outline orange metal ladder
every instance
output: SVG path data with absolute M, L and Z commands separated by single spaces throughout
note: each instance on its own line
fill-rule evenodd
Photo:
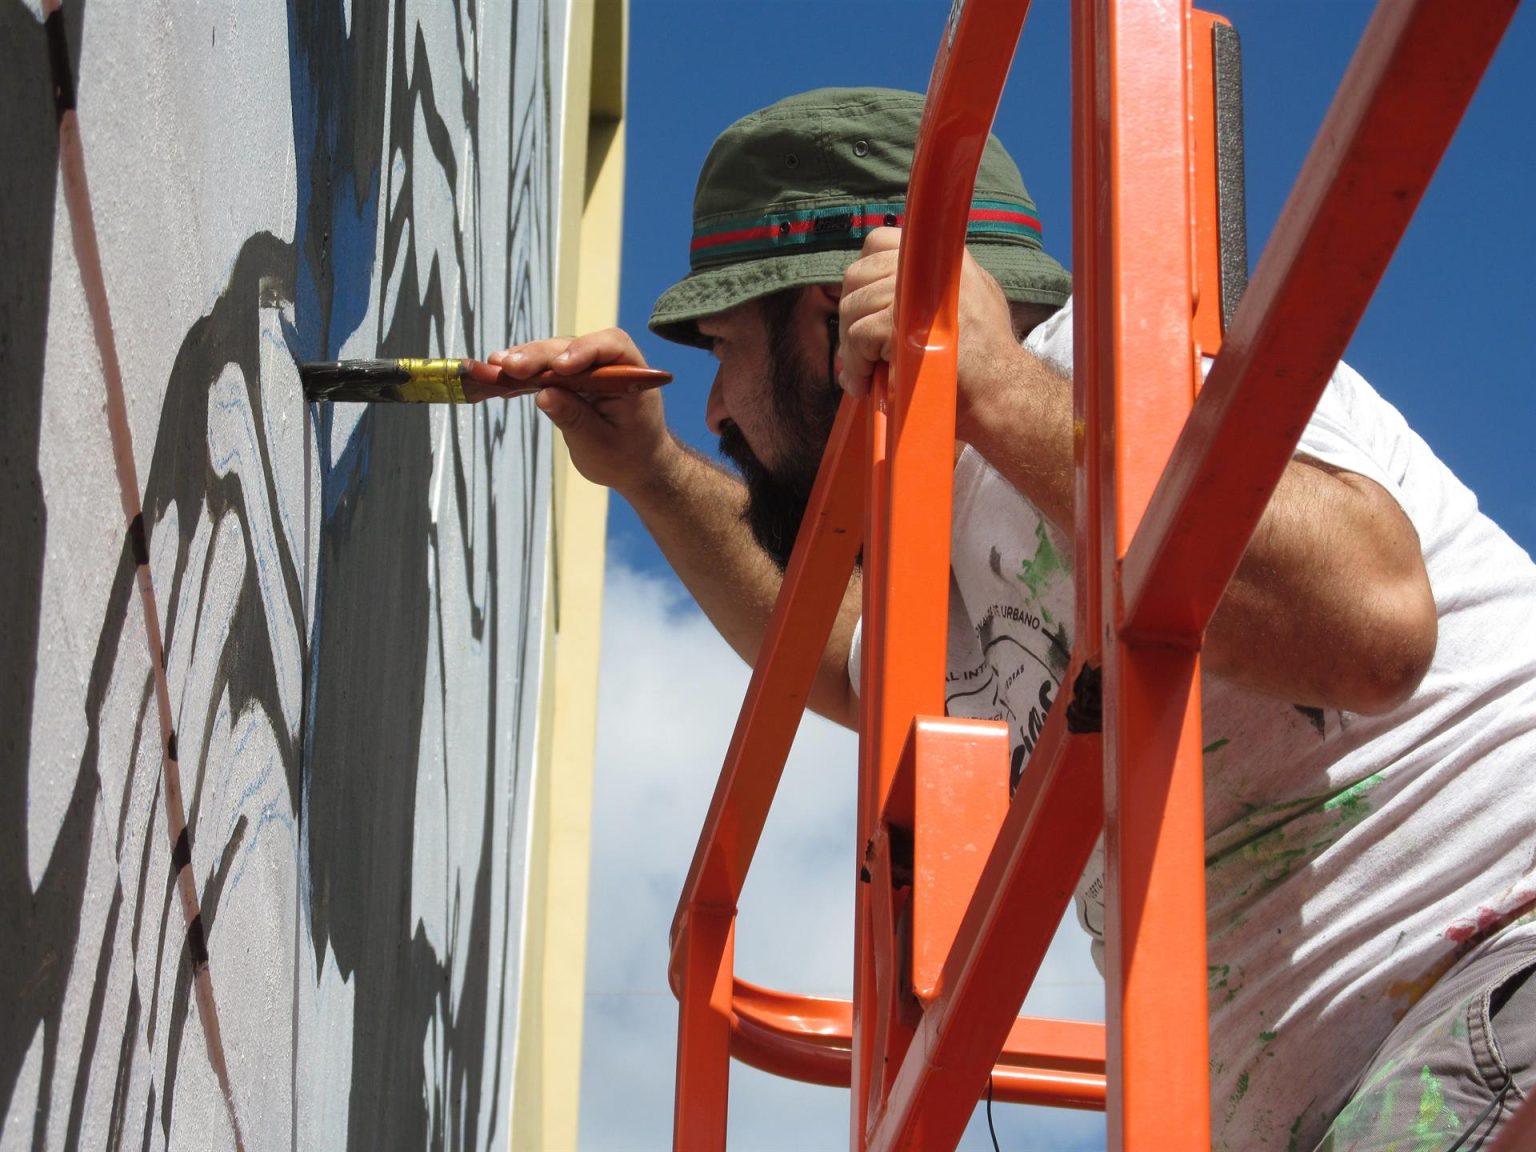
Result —
M 1203 849 L 1198 660 L 1200 638 L 1333 366 L 1337 363 L 1514 10 L 1516 0 L 1389 0 L 1374 15 L 1198 398 L 1198 357 L 1221 344 L 1221 253 L 1216 241 L 1209 61 L 1213 19 L 1178 2 L 1073 0 L 1077 647 L 1066 680 L 1072 695 L 1052 710 L 1013 801 L 1006 796 L 1008 737 L 1001 725 L 943 718 L 958 279 L 971 186 L 1028 5 L 1020 0 L 957 0 L 935 64 L 912 178 L 896 308 L 899 337 L 887 379 L 840 411 L 673 923 L 671 977 L 680 1005 L 674 1148 L 690 1151 L 725 1147 L 729 1056 L 800 1080 L 852 1086 L 852 1149 L 953 1149 L 989 1080 L 998 1099 L 1108 1109 L 1110 1149 L 1209 1146 Z M 868 882 L 858 885 L 854 998 L 851 1003 L 777 993 L 738 981 L 732 972 L 735 908 L 828 634 L 862 544 L 865 606 L 857 842 Z M 1015 1018 L 1100 829 L 1106 837 L 1106 1026 Z M 1498 1145 L 1500 1152 L 1536 1146 L 1536 1107 L 1523 1107 Z M 992 844 L 978 869 L 945 867 L 955 836 Z M 1158 204 L 1157 228 L 1136 205 Z

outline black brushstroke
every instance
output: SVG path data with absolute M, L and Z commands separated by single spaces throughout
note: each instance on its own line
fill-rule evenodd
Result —
M 0 164 L 0 376 L 5 388 L 4 418 L 0 420 L 0 538 L 5 544 L 0 565 L 0 733 L 0 975 L 0 1116 L 9 1115 L 17 1078 L 38 1028 L 56 1045 L 65 983 L 77 935 L 84 880 L 84 842 L 64 839 L 90 830 L 77 787 L 52 865 L 34 892 L 27 857 L 27 767 L 30 757 L 47 520 L 38 456 L 41 433 L 45 343 L 48 320 L 59 143 L 50 35 L 25 6 L 13 1 L 0 6 L 0 42 L 6 46 L 6 66 L 0 70 L 0 134 L 6 142 L 5 164 Z M 67 39 L 78 46 L 79 3 L 61 9 Z M 41 1100 L 51 1099 L 51 1077 L 40 1084 Z
M 484 835 L 469 897 L 468 933 L 451 932 L 470 952 L 461 966 L 453 949 L 439 958 L 418 926 L 408 922 L 415 793 L 429 604 L 426 556 L 438 564 L 437 539 L 424 503 L 431 463 L 423 421 L 415 412 L 369 410 L 352 439 L 368 448 L 366 484 L 347 476 L 323 536 L 313 649 L 305 834 L 313 886 L 311 916 L 318 965 L 327 942 L 355 991 L 349 1144 L 366 1147 L 386 1141 L 404 1146 L 475 1143 L 480 1126 L 487 1056 L 501 1066 L 500 1035 L 489 1053 L 490 906 L 496 782 L 510 767 L 497 758 L 497 664 L 502 658 L 493 620 L 499 599 L 494 497 L 487 539 L 476 540 L 465 447 L 456 434 L 450 438 L 451 510 L 466 546 L 463 559 L 468 587 L 485 586 L 484 601 L 469 604 L 471 634 L 492 652 L 488 673 Z M 399 158 L 404 184 L 387 189 L 381 285 L 397 285 L 395 310 L 381 315 L 377 355 L 442 354 L 476 342 L 478 327 L 472 279 L 460 276 L 457 309 L 464 335 L 447 333 L 442 268 L 434 255 L 424 269 L 417 259 L 414 190 L 418 164 L 435 166 L 457 198 L 459 164 L 480 162 L 458 157 L 436 104 L 441 80 L 429 67 L 424 39 L 397 3 L 392 49 L 395 77 L 411 77 L 389 95 L 387 156 Z M 390 683 L 383 693 L 363 692 L 348 669 L 389 666 Z M 438 1028 L 445 1065 L 429 1078 L 421 1060 L 427 1035 Z M 470 76 L 460 75 L 460 94 L 474 147 L 478 98 Z M 451 925 L 459 922 L 462 892 L 445 893 Z M 431 156 L 417 155 L 415 134 L 419 116 Z M 466 239 L 454 229 L 455 256 L 462 266 Z M 455 1003 L 451 973 L 466 972 Z M 520 605 L 524 618 L 538 608 L 531 594 Z M 378 635 L 378 619 L 394 622 L 389 636 Z M 506 955 L 499 957 L 505 1008 Z M 453 219 L 479 215 L 455 205 Z M 475 451 L 498 447 L 488 436 Z M 380 999 L 390 1011 L 368 1011 Z
M 193 968 L 200 968 L 206 966 L 209 961 L 209 955 L 203 923 L 202 913 L 198 913 L 189 923 L 187 929 L 187 947 Z
M 173 873 L 177 873 L 191 862 L 191 851 L 189 830 L 184 826 L 174 845 L 171 856 L 171 869 Z
M 78 61 L 71 54 L 63 7 L 50 13 L 46 18 L 45 25 L 48 42 L 50 70 L 53 85 L 55 110 L 59 116 L 76 108 L 75 68 Z
M 210 391 L 230 365 L 246 382 L 270 515 L 277 516 L 276 482 L 261 412 L 259 327 L 257 321 L 263 283 L 290 292 L 294 273 L 294 249 L 268 233 L 256 233 L 242 244 L 225 287 L 207 314 L 190 326 L 173 362 L 145 486 L 144 515 L 152 536 L 174 505 L 178 532 L 169 587 L 158 587 L 167 652 L 178 643 L 185 597 L 203 598 L 213 552 L 200 571 L 190 572 L 191 547 L 205 516 L 217 525 L 229 515 L 242 529 L 246 574 L 223 645 L 229 657 L 220 661 L 208 697 L 214 709 L 227 687 L 233 715 L 254 706 L 267 716 L 286 767 L 290 800 L 298 810 L 298 744 L 283 718 L 266 619 L 267 611 L 287 611 L 293 631 L 303 637 L 303 601 L 298 562 L 280 528 L 274 532 L 285 605 L 264 605 L 254 578 L 258 561 L 240 472 L 217 475 L 207 441 Z M 173 718 L 178 728 L 186 727 L 187 718 Z
M 130 544 L 130 549 L 136 565 L 141 566 L 148 564 L 149 560 L 148 542 L 145 530 L 142 511 L 134 516 L 128 527 L 128 537 Z
M 176 970 L 176 979 L 165 1043 L 166 1061 L 161 1099 L 161 1130 L 168 1145 L 176 1096 L 175 1087 L 197 971 L 210 963 L 207 941 L 213 929 L 225 883 L 244 839 L 247 821 L 243 815 L 233 829 L 219 860 L 197 888 L 203 897 L 200 911 L 187 926 Z M 172 920 L 172 914 L 166 914 L 161 923 Z

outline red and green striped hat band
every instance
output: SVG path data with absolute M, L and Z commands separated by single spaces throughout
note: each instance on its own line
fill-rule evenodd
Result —
M 704 346 L 696 322 L 781 290 L 840 282 L 874 228 L 904 225 L 906 196 L 924 105 L 923 94 L 876 88 L 827 88 L 796 94 L 736 120 L 716 138 L 701 168 L 695 191 L 687 275 L 660 296 L 649 320 L 653 332 L 680 343 Z M 1070 294 L 1069 274 L 1043 250 L 1039 216 L 1016 165 L 999 140 L 989 135 L 977 169 L 969 209 L 966 247 L 1012 302 L 1060 306 Z
M 838 283 L 859 254 L 865 235 L 894 215 L 897 227 L 904 221 L 903 212 L 872 211 L 885 205 L 859 208 L 822 208 L 802 213 L 790 213 L 699 232 L 690 253 L 691 272 L 657 299 L 648 324 L 654 333 L 671 341 L 707 349 L 696 321 L 776 292 L 810 285 Z M 976 201 L 968 228 L 967 247 L 973 257 L 996 279 L 1009 301 L 1061 306 L 1071 294 L 1070 274 L 1040 247 L 1038 218 L 1011 205 L 992 214 L 984 201 Z M 835 235 L 831 224 L 818 236 L 818 220 L 837 220 Z
M 870 231 L 883 226 L 902 227 L 905 223 L 904 203 L 892 203 L 826 207 L 725 222 L 696 230 L 690 248 L 690 267 L 695 270 L 781 252 L 821 248 L 859 248 Z M 1042 241 L 1041 224 L 1033 214 L 1005 201 L 978 199 L 972 202 L 967 229 L 968 242 L 1022 238 L 1037 248 Z

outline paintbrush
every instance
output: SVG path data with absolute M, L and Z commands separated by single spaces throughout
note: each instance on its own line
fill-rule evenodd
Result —
M 514 378 L 493 365 L 471 359 L 420 359 L 372 360 L 365 359 L 301 364 L 299 372 L 306 401 L 324 402 L 400 402 L 470 404 L 496 397 L 507 398 L 535 393 L 549 386 L 587 395 L 612 396 L 647 390 L 670 382 L 672 374 L 660 370 L 624 365 L 606 365 L 567 375 L 547 370 L 525 379 Z

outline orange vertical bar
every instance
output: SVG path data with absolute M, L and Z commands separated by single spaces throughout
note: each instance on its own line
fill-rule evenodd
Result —
M 872 523 L 865 555 L 866 622 L 900 620 L 900 628 L 881 628 L 878 650 L 866 650 L 861 735 L 874 748 L 861 754 L 860 850 L 870 843 L 914 715 L 943 715 L 955 409 L 959 276 L 976 173 L 999 96 L 1028 7 L 1028 0 L 956 6 L 932 70 L 907 199 L 908 229 L 925 243 L 905 246 L 896 281 L 895 330 L 889 373 L 874 382 L 871 409 L 886 414 L 885 461 L 872 472 Z M 855 964 L 853 1148 L 863 1148 L 872 1114 L 873 1064 L 901 1059 L 901 1029 L 884 1031 L 895 1047 L 879 1052 L 871 1042 L 871 1012 L 892 1001 L 875 986 L 881 973 L 895 972 L 892 940 L 877 933 L 863 893 L 858 918 L 863 954 Z M 973 45 L 963 68 L 950 66 L 957 38 Z
M 947 471 L 953 448 L 937 459 L 938 428 L 954 429 L 953 305 L 947 323 L 941 320 L 934 335 L 940 359 L 947 353 L 951 371 L 947 390 L 931 376 L 920 391 L 909 368 L 903 388 L 895 388 L 891 370 L 877 370 L 870 395 L 870 473 L 865 558 L 857 850 L 862 858 L 873 837 L 913 714 L 942 712 L 950 486 L 933 484 L 932 478 Z M 864 1149 L 871 1113 L 877 1113 L 885 1092 L 886 1051 L 880 1050 L 890 1031 L 880 1025 L 892 1002 L 889 980 L 896 967 L 895 945 L 867 882 L 857 888 L 850 1148 Z M 904 621 L 894 636 L 885 625 L 893 617 Z M 912 349 L 905 358 L 921 360 L 926 349 Z M 893 359 L 900 361 L 905 350 L 898 348 Z
M 1514 13 L 1514 0 L 1398 0 L 1376 8 L 1226 334 L 1226 341 L 1124 567 L 1121 587 L 1130 626 L 1149 635 L 1199 636 L 1228 582 L 1322 390 L 1343 352 Z
M 954 1148 L 984 1091 L 997 1054 L 1006 1046 L 1015 1017 L 1086 863 L 1100 824 L 1103 800 L 1099 736 L 1068 732 L 1070 705 L 1052 709 L 1019 789 L 1009 809 L 943 967 L 938 995 L 925 1010 L 882 1112 L 875 1116 L 869 1147 L 874 1152 Z M 1070 1094 L 1081 1100 L 1086 1084 L 1080 1081 Z M 1076 684 L 1075 662 L 1067 680 Z
M 880 577 L 888 556 L 885 521 L 889 500 L 887 448 L 887 374 L 884 366 L 877 366 L 868 402 L 867 433 L 868 474 L 865 507 L 865 553 L 860 680 L 859 771 L 856 816 L 856 868 L 862 870 L 865 847 L 870 844 L 884 799 L 880 784 L 883 642 L 885 631 L 884 588 Z M 861 882 L 855 886 L 855 951 L 851 1026 L 850 1149 L 859 1152 L 865 1147 L 866 1125 L 878 1081 L 874 1074 L 875 1021 L 881 1009 L 876 950 L 883 946 L 888 954 L 892 944 L 876 942 L 871 886 Z
M 1196 651 L 1129 643 L 1121 635 L 1116 583 L 1103 588 L 1102 611 L 1116 630 L 1105 664 L 1105 796 L 1107 1004 L 1110 1145 L 1130 1149 L 1160 1148 L 1174 1132 L 1183 1147 L 1209 1146 L 1202 785 L 1199 752 L 1199 698 Z M 1097 0 L 1091 16 L 1095 36 L 1091 186 L 1080 190 L 1078 209 L 1093 234 L 1093 306 L 1087 319 L 1102 431 L 1094 466 L 1102 470 L 1100 550 L 1105 571 L 1116 571 L 1189 410 L 1196 377 L 1191 325 L 1192 285 L 1187 3 L 1146 4 L 1123 0 Z M 1158 204 L 1164 228 L 1148 228 L 1145 205 Z
M 673 1152 L 723 1152 L 726 1145 L 729 1080 L 730 1026 L 734 956 L 734 914 L 694 907 L 682 929 L 685 950 L 679 1014 Z
M 1101 365 L 1110 361 L 1110 352 L 1100 345 L 1108 330 L 1101 319 L 1108 315 L 1112 275 L 1101 252 L 1108 253 L 1107 217 L 1096 208 L 1102 177 L 1098 145 L 1101 118 L 1108 114 L 1100 108 L 1098 33 L 1100 15 L 1095 0 L 1076 0 L 1072 13 L 1071 52 L 1074 232 L 1073 236 L 1074 286 L 1074 512 L 1075 644 L 1085 664 L 1097 665 L 1100 660 L 1102 629 L 1101 469 L 1098 464 L 1103 447 L 1099 414 L 1099 380 Z

